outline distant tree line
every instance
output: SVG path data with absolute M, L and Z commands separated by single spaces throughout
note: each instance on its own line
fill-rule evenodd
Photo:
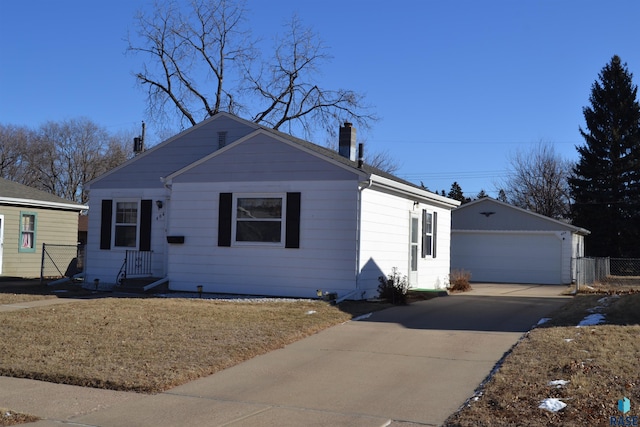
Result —
M 88 201 L 88 196 L 84 190 L 84 185 L 88 182 L 124 162 L 132 155 L 131 145 L 132 135 L 119 134 L 114 135 L 85 117 L 57 122 L 48 122 L 35 129 L 22 126 L 0 124 L 0 177 L 39 189 L 66 199 L 84 204 Z

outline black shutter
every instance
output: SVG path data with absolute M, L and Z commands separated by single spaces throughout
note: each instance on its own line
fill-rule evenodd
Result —
M 427 212 L 423 208 L 422 213 L 422 239 L 421 256 L 422 258 L 426 258 L 427 252 L 427 246 L 428 244 L 426 231 L 427 219 Z
M 231 246 L 232 211 L 232 193 L 220 193 L 219 198 L 218 228 L 218 246 L 227 247 Z
M 111 247 L 112 219 L 113 211 L 113 200 L 102 200 L 101 218 L 100 235 L 100 249 L 105 249 L 109 250 Z
M 436 259 L 437 238 L 437 212 L 433 212 L 432 225 L 432 238 L 433 242 L 432 257 Z
M 139 233 L 139 251 L 151 251 L 151 229 L 152 207 L 152 200 L 141 200 L 140 226 Z
M 287 193 L 286 210 L 285 246 L 287 248 L 300 248 L 300 217 L 301 193 L 297 192 L 293 192 L 291 193 Z

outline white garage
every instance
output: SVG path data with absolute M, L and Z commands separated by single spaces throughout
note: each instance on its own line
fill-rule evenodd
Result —
M 484 198 L 460 206 L 452 212 L 451 270 L 465 270 L 471 273 L 473 282 L 556 284 L 570 284 L 575 278 L 574 258 L 584 255 L 584 236 L 590 234 L 587 230 L 550 218 L 489 198 Z

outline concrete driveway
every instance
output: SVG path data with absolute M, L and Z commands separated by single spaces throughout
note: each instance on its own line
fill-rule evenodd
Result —
M 502 357 L 525 332 L 568 300 L 562 293 L 567 288 L 551 286 L 474 284 L 473 292 L 453 295 L 377 312 L 365 319 L 342 324 L 285 347 L 210 376 L 153 396 L 115 393 L 112 404 L 103 394 L 103 401 L 85 410 L 75 408 L 75 413 L 60 419 L 60 407 L 48 420 L 37 422 L 34 426 L 60 425 L 57 420 L 88 426 L 288 426 L 385 426 L 440 425 L 469 398 Z M 21 399 L 9 403 L 0 392 L 0 405 L 48 417 L 45 401 L 36 408 L 17 407 Z M 23 386 L 28 388 L 33 382 L 12 379 L 12 396 Z M 66 386 L 65 393 L 72 397 L 75 388 L 79 394 L 85 389 Z M 0 389 L 4 387 L 6 379 L 0 378 Z

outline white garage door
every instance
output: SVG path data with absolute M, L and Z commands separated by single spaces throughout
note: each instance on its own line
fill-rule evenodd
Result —
M 562 251 L 561 240 L 551 233 L 539 234 L 513 233 L 503 234 L 456 232 L 452 233 L 451 257 L 451 269 L 462 269 L 472 272 L 471 280 L 476 282 L 562 284 Z

